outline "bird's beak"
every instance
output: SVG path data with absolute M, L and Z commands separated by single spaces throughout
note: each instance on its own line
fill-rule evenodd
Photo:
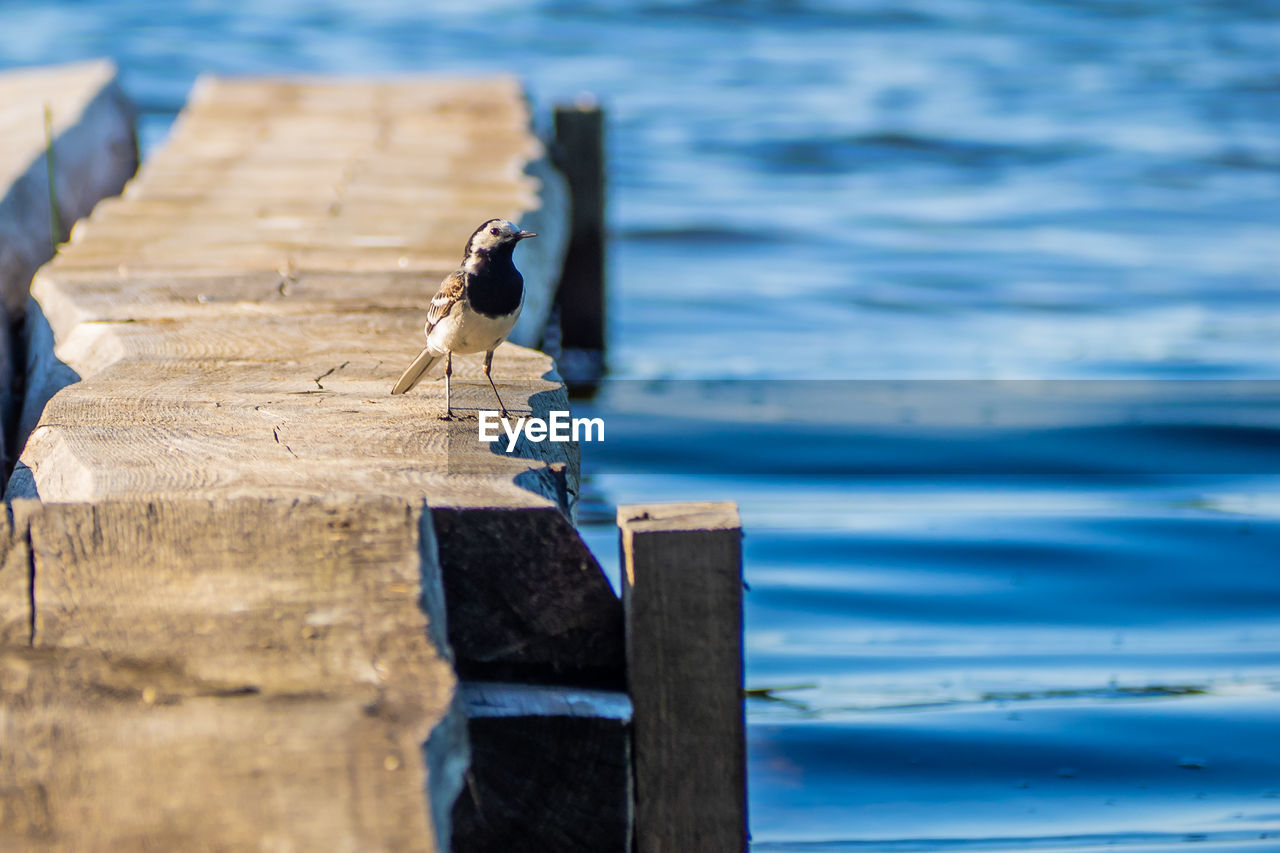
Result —
M 520 231 L 515 234 L 517 240 L 521 240 L 532 237 L 536 237 L 538 235 L 534 232 L 528 231 Z

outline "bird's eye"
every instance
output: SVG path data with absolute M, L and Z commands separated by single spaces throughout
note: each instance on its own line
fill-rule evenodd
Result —
M 498 228 L 494 227 L 489 230 L 489 233 L 494 236 L 499 236 L 500 232 Z

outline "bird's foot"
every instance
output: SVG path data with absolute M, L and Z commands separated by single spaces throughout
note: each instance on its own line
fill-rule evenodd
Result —
M 439 420 L 444 421 L 452 421 L 456 419 L 454 415 L 451 410 L 446 410 L 446 412 L 439 416 Z

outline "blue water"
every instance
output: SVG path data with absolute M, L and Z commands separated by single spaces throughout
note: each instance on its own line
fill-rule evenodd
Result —
M 907 406 L 891 418 L 829 418 L 861 399 L 853 381 L 807 396 L 785 380 L 1052 379 L 1280 379 L 1280 5 L 1266 0 L 907 0 L 579 3 L 521 0 L 180 3 L 0 1 L 0 66 L 112 55 L 140 108 L 144 149 L 158 145 L 197 73 L 512 71 L 524 77 L 539 105 L 591 91 L 610 107 L 612 365 L 615 377 L 646 380 L 742 379 L 730 401 L 708 396 L 708 422 L 644 421 L 612 387 L 596 404 L 618 436 L 604 448 L 585 448 L 584 534 L 616 572 L 612 506 L 646 500 L 738 500 L 746 527 L 748 686 L 773 691 L 749 702 L 751 823 L 757 850 L 1280 850 L 1280 500 L 1273 409 L 1241 400 L 1199 411 L 1188 429 L 1183 406 L 1122 404 L 1112 417 L 1087 409 L 1088 442 L 1061 439 L 1062 411 L 1031 432 L 1005 397 L 976 407 L 979 422 L 1014 426 L 963 445 L 903 428 L 939 415 Z M 1147 431 L 1120 428 L 1141 407 Z

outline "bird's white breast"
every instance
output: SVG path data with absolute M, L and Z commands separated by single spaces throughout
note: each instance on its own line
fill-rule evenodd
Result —
M 519 316 L 523 305 L 523 297 L 520 304 L 512 314 L 496 318 L 490 318 L 457 304 L 434 327 L 427 330 L 427 345 L 433 351 L 441 353 L 448 352 L 463 354 L 483 352 L 493 349 L 509 335 Z

